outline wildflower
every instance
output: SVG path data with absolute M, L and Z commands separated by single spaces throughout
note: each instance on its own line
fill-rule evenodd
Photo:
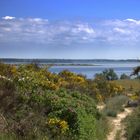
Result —
M 68 129 L 69 131 L 69 127 L 68 124 L 65 120 L 61 120 L 56 118 L 52 118 L 51 120 L 50 118 L 47 124 L 51 127 L 53 126 L 57 126 L 55 128 L 59 129 L 61 133 L 65 133 Z

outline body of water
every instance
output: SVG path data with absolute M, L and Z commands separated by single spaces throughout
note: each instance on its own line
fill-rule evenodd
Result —
M 135 67 L 140 65 L 140 62 L 98 62 L 94 63 L 90 62 L 92 63 L 88 63 L 89 65 L 91 64 L 94 66 L 53 66 L 49 68 L 50 71 L 54 73 L 58 73 L 66 69 L 77 74 L 87 75 L 85 76 L 88 78 L 93 78 L 97 72 L 98 73 L 99 73 L 106 69 L 112 68 L 117 74 L 119 76 L 124 73 L 128 75 L 130 75 Z
M 101 73 L 103 70 L 111 68 L 114 69 L 114 70 L 117 74 L 119 76 L 124 73 L 128 75 L 130 75 L 135 67 L 140 66 L 140 61 L 134 59 L 130 60 L 110 60 L 102 59 L 84 60 L 64 59 L 12 59 L 8 58 L 10 59 L 0 59 L 0 61 L 5 63 L 12 64 L 17 64 L 15 65 L 23 64 L 36 63 L 40 65 L 38 66 L 44 66 L 42 65 L 50 64 L 54 65 L 49 68 L 49 71 L 54 73 L 58 73 L 62 71 L 67 69 L 68 70 L 77 74 L 81 74 L 86 76 L 88 78 L 92 78 L 94 77 L 96 73 Z

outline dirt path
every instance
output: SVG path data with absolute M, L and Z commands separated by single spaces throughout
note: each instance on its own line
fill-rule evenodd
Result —
M 107 138 L 107 140 L 115 140 L 115 139 L 117 132 L 119 132 L 120 130 L 121 138 L 120 140 L 126 140 L 124 136 L 123 137 L 124 133 L 124 125 L 122 124 L 122 120 L 125 118 L 127 118 L 125 117 L 131 113 L 133 109 L 131 108 L 125 108 L 125 111 L 118 114 L 117 117 L 112 119 L 111 122 L 112 126 L 112 130 L 109 134 Z

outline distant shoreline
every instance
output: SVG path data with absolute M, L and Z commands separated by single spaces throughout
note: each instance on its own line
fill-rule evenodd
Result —
M 41 63 L 56 64 L 66 64 L 64 63 L 68 64 L 67 63 L 73 64 L 77 63 L 75 64 L 82 64 L 79 62 L 85 63 L 83 64 L 87 64 L 87 62 L 94 62 L 92 63 L 97 62 L 140 62 L 140 60 L 138 59 L 34 59 L 36 58 L 32 59 L 16 58 L 0 58 L 0 62 L 9 63 L 7 62 L 12 63 Z
M 93 64 L 43 64 L 41 65 L 46 65 L 51 67 L 52 66 L 99 66 L 101 65 Z
M 128 59 L 124 60 L 120 59 L 121 60 L 107 59 L 26 59 L 10 58 L 0 58 L 0 62 L 13 65 L 17 65 L 17 66 L 21 64 L 25 65 L 28 64 L 36 64 L 40 66 L 40 67 L 49 66 L 47 67 L 60 66 L 101 66 L 102 64 L 102 63 L 106 62 L 111 63 L 118 62 L 116 63 L 123 62 L 130 62 L 135 63 L 135 62 L 139 63 L 140 61 L 136 59 Z

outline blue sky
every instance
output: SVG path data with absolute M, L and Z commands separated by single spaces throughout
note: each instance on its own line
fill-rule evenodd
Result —
M 140 58 L 140 1 L 138 0 L 9 0 L 1 0 L 0 3 L 0 57 L 25 58 L 48 58 L 89 59 L 104 59 L 102 58 L 111 59 L 123 59 Z

